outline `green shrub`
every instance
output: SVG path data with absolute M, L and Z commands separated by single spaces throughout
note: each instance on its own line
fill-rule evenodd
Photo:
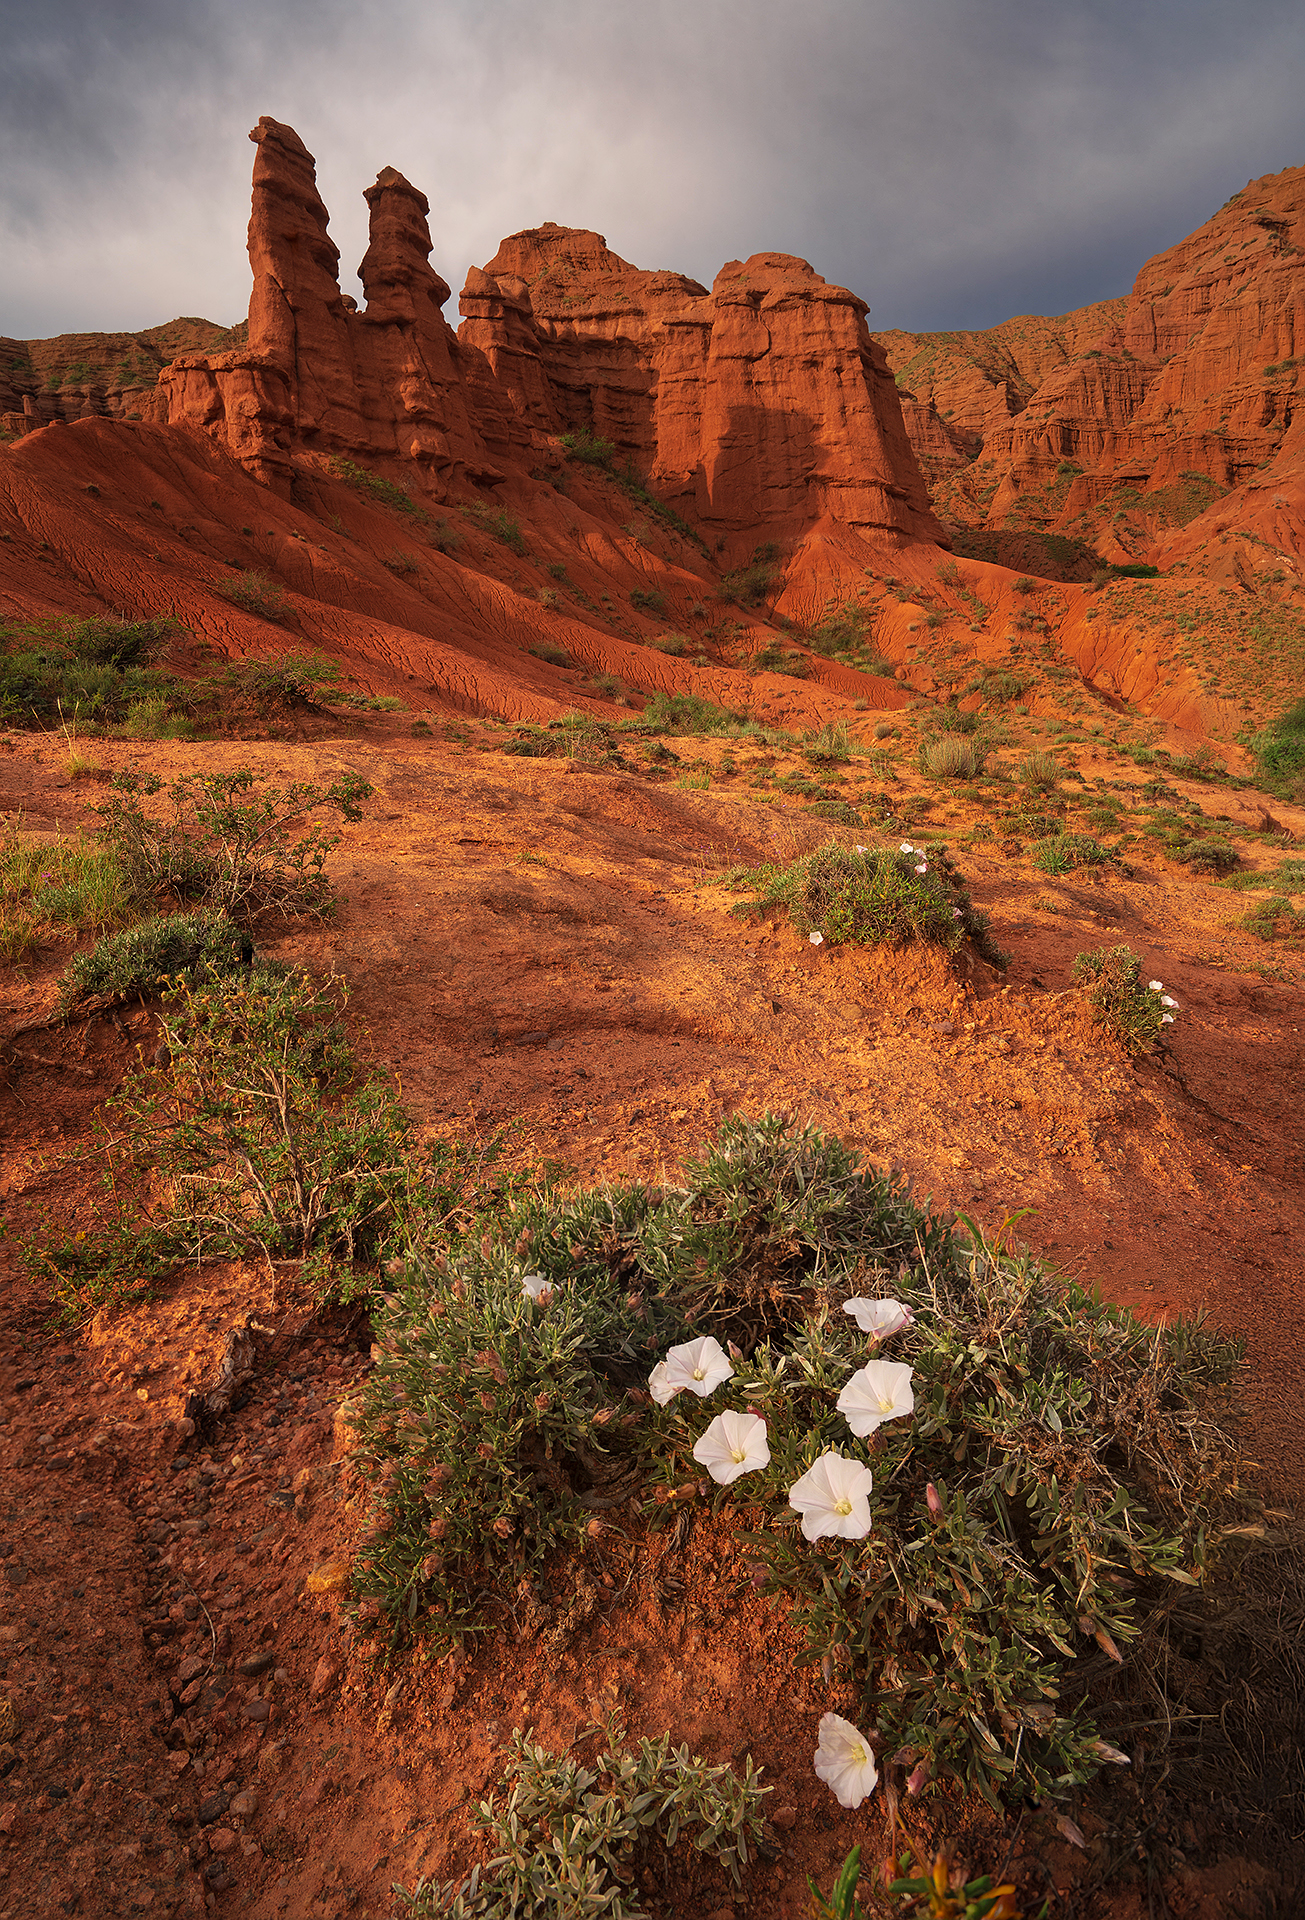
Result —
M 763 543 L 755 549 L 750 563 L 723 576 L 716 587 L 717 598 L 748 608 L 760 606 L 781 576 L 781 570 L 778 564 L 779 548 L 773 543 Z
M 347 459 L 337 457 L 331 462 L 334 473 L 356 491 L 367 495 L 392 509 L 424 521 L 428 520 L 428 515 L 411 497 L 404 488 L 376 475 Z
M 283 654 L 264 658 L 228 662 L 214 685 L 214 694 L 219 702 L 224 701 L 229 690 L 249 701 L 260 714 L 291 711 L 298 708 L 316 706 L 339 681 L 339 664 L 323 655 Z
M 664 614 L 666 605 L 664 593 L 657 589 L 641 589 L 636 587 L 630 591 L 630 602 L 637 610 L 654 614 Z
M 1284 940 L 1294 941 L 1305 934 L 1305 913 L 1296 912 L 1286 894 L 1274 894 L 1261 901 L 1257 901 L 1252 909 L 1239 923 L 1244 930 L 1265 941 Z
M 645 640 L 643 644 L 650 646 L 663 653 L 673 657 L 679 657 L 696 650 L 697 643 L 688 636 L 674 632 L 667 633 Z
M 196 903 L 237 919 L 262 912 L 326 916 L 332 909 L 335 894 L 325 873 L 326 858 L 342 837 L 308 818 L 324 808 L 353 823 L 361 819 L 361 803 L 373 792 L 369 784 L 350 772 L 324 789 L 310 783 L 296 783 L 287 789 L 265 787 L 249 768 L 223 774 L 180 776 L 167 789 L 170 817 L 147 812 L 145 801 L 163 790 L 159 777 L 128 770 L 113 779 L 110 801 L 99 809 L 102 841 L 114 859 L 132 899 L 150 905 L 161 894 Z
M 612 469 L 615 453 L 614 444 L 585 430 L 560 435 L 560 445 L 570 458 L 608 470 Z
M 1113 855 L 1094 838 L 1087 835 L 1059 832 L 1038 841 L 1032 852 L 1032 863 L 1042 871 L 1050 875 L 1057 875 L 1076 868 L 1099 866 L 1109 862 Z
M 1103 1753 L 1078 1653 L 1133 1647 L 1166 1579 L 1195 1584 L 1223 1520 L 1237 1513 L 1237 1454 L 1222 1425 L 1237 1351 L 1196 1324 L 1151 1326 L 912 1199 L 898 1178 L 866 1167 L 832 1136 L 735 1116 L 684 1174 L 684 1186 L 527 1195 L 487 1234 L 432 1260 L 410 1260 L 379 1332 L 380 1355 L 355 1418 L 370 1510 L 353 1571 L 361 1619 L 392 1643 L 420 1631 L 439 1644 L 505 1620 L 544 1565 L 556 1589 L 583 1534 L 603 1530 L 602 1513 L 640 1493 L 651 1525 L 714 1508 L 734 1515 L 770 1593 L 787 1595 L 811 1660 L 842 1671 L 886 1754 L 910 1745 L 935 1774 L 953 1773 L 991 1796 L 1061 1789 L 1096 1772 Z M 797 1534 L 787 1490 L 827 1450 L 865 1461 L 835 1402 L 867 1351 L 842 1302 L 888 1290 L 916 1316 L 891 1351 L 912 1368 L 914 1410 L 876 1433 L 870 1534 L 812 1547 Z M 692 1451 L 713 1413 L 727 1407 L 764 1418 L 771 1461 L 732 1488 L 707 1483 Z M 653 1408 L 641 1384 L 672 1343 L 708 1335 L 730 1345 L 730 1377 L 709 1408 L 690 1393 Z
M 281 623 L 290 616 L 291 611 L 286 602 L 283 587 L 262 570 L 252 570 L 237 573 L 228 579 L 214 584 L 214 591 L 248 613 L 274 623 Z
M 1305 784 L 1305 697 L 1286 710 L 1253 741 L 1258 780 L 1269 790 L 1286 797 L 1297 794 Z
M 812 765 L 823 766 L 846 763 L 858 749 L 844 721 L 828 720 L 818 730 L 809 736 L 803 747 L 803 755 Z
M 122 724 L 114 730 L 126 738 L 155 740 L 168 739 L 188 739 L 194 737 L 195 725 L 187 715 L 177 712 L 166 694 L 160 692 L 146 695 L 130 702 Z
M 755 870 L 737 870 L 728 877 L 735 889 L 756 888 L 754 895 L 731 910 L 742 916 L 782 906 L 798 931 L 834 945 L 928 942 L 955 953 L 968 934 L 987 958 L 1000 953 L 991 944 L 986 918 L 975 910 L 946 850 L 933 848 L 928 856 L 904 843 L 900 851 L 849 848 L 833 840 L 786 866 L 767 865 Z
M 982 672 L 969 682 L 967 691 L 978 693 L 982 700 L 999 704 L 1017 701 L 1026 693 L 1032 683 L 1027 677 L 1009 670 L 985 667 Z
M 712 702 L 692 694 L 656 692 L 648 699 L 639 718 L 640 731 L 653 730 L 670 734 L 721 736 L 735 738 L 743 736 L 754 730 L 744 716 L 719 707 Z
M 383 557 L 382 564 L 389 570 L 397 575 L 420 575 L 420 560 L 418 555 L 407 550 L 395 549 Z
M 201 911 L 165 917 L 151 917 L 100 939 L 92 949 L 75 955 L 61 981 L 61 1009 L 65 1012 L 83 1001 L 96 998 L 119 999 L 157 994 L 172 979 L 184 977 L 195 982 L 235 973 L 252 962 L 253 950 L 249 936 L 223 915 Z
M 1239 864 L 1239 856 L 1233 844 L 1223 836 L 1213 835 L 1181 842 L 1174 852 L 1174 856 L 1183 864 L 1193 867 L 1196 871 L 1221 877 L 1232 873 Z
M 749 669 L 753 671 L 769 671 L 796 678 L 810 677 L 811 665 L 806 657 L 783 647 L 778 641 L 768 643 L 751 656 L 748 662 Z
M 141 665 L 156 655 L 168 642 L 182 631 L 178 622 L 169 616 L 132 621 L 120 616 L 57 623 L 51 631 L 73 657 L 92 665 L 112 667 L 118 670 Z
M 739 1866 L 749 1862 L 761 1838 L 765 1789 L 759 1786 L 749 1755 L 741 1782 L 727 1765 L 713 1766 L 690 1754 L 686 1745 L 672 1751 L 668 1734 L 655 1742 L 645 1738 L 631 1751 L 624 1728 L 615 1722 L 606 1728 L 591 1764 L 553 1755 L 518 1728 L 508 1748 L 504 1801 L 483 1801 L 473 1816 L 475 1829 L 487 1836 L 492 1852 L 488 1863 L 459 1884 L 422 1882 L 403 1898 L 414 1914 L 436 1920 L 611 1920 L 640 1920 L 646 1914 L 636 1888 L 636 1871 L 654 1843 L 669 1851 L 681 1834 L 692 1836 L 695 1850 L 719 1861 L 739 1885 Z
M 121 622 L 108 621 L 44 622 L 0 626 L 0 723 L 11 726 L 57 726 L 65 722 L 96 726 L 122 721 L 133 702 L 163 694 L 174 705 L 181 692 L 173 678 L 140 664 L 174 630 L 171 622 Z
M 1054 755 L 1044 750 L 1038 749 L 1030 753 L 1018 767 L 1018 776 L 1023 783 L 1037 791 L 1050 792 L 1056 788 L 1062 775 L 1062 770 Z
M 1110 949 L 1098 949 L 1077 954 L 1071 975 L 1075 983 L 1088 988 L 1088 998 L 1097 1016 L 1130 1052 L 1148 1051 L 1158 1040 L 1171 1015 L 1167 1016 L 1163 988 L 1142 985 L 1139 960 L 1129 947 L 1125 945 Z
M 920 751 L 921 770 L 930 777 L 949 780 L 973 778 L 982 771 L 986 760 L 986 750 L 964 734 L 945 733 L 941 736 L 923 742 Z

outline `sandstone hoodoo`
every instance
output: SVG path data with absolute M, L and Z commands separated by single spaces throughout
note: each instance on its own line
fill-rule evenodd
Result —
M 601 235 L 549 225 L 510 236 L 484 269 L 472 269 L 461 298 L 463 325 L 456 336 L 440 312 L 450 290 L 430 265 L 429 202 L 402 175 L 387 167 L 367 193 L 371 239 L 360 269 L 367 305 L 360 312 L 339 292 L 338 261 L 310 155 L 294 131 L 264 117 L 251 135 L 257 146 L 248 248 L 254 276 L 246 348 L 214 356 L 184 355 L 162 377 L 159 418 L 209 430 L 257 476 L 284 487 L 294 453 L 319 452 L 411 461 L 419 484 L 442 496 L 464 477 L 501 481 L 503 463 L 526 471 L 557 435 L 569 432 L 605 441 L 679 511 L 725 535 L 794 537 L 821 517 L 875 534 L 929 541 L 940 539 L 882 350 L 869 339 L 864 302 L 789 255 L 763 254 L 723 267 L 711 292 L 679 274 L 638 270 L 608 249 Z

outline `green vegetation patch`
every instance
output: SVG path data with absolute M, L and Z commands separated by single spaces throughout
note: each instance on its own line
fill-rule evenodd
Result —
M 151 916 L 98 940 L 92 949 L 75 955 L 61 981 L 61 1009 L 66 1012 L 83 1001 L 102 998 L 114 1000 L 155 995 L 172 981 L 183 978 L 193 982 L 234 974 L 253 961 L 253 945 L 248 935 L 222 914 L 200 911 L 168 916 Z
M 1072 976 L 1075 983 L 1084 987 L 1097 1017 L 1131 1053 L 1148 1051 L 1158 1042 L 1165 1026 L 1172 1023 L 1179 1007 L 1158 981 L 1143 986 L 1140 976 L 1140 961 L 1128 946 L 1123 945 L 1110 949 L 1097 949 L 1076 955 Z
M 494 1231 L 409 1260 L 395 1283 L 357 1421 L 370 1515 L 354 1570 L 360 1620 L 391 1645 L 417 1634 L 440 1646 L 503 1623 L 547 1582 L 554 1593 L 612 1507 L 638 1499 L 648 1525 L 688 1527 L 708 1507 L 735 1515 L 767 1592 L 792 1602 L 809 1658 L 845 1675 L 885 1754 L 912 1746 L 930 1774 L 954 1774 L 993 1798 L 1059 1789 L 1090 1776 L 1108 1756 L 1080 1669 L 1105 1645 L 1127 1654 L 1169 1581 L 1196 1585 L 1221 1523 L 1238 1513 L 1237 1456 L 1224 1424 L 1236 1350 L 1197 1322 L 1152 1327 L 911 1199 L 905 1186 L 814 1129 L 733 1117 L 674 1188 L 536 1189 L 507 1210 Z M 834 1457 L 857 1481 L 865 1513 L 818 1535 L 800 1530 L 789 1491 Z M 851 1295 L 892 1324 L 891 1410 L 854 1425 L 860 1372 L 882 1353 L 841 1309 Z M 711 1451 L 725 1415 L 739 1422 L 733 1454 Z

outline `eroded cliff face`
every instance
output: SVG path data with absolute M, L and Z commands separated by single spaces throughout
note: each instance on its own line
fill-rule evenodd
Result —
M 483 269 L 472 268 L 461 296 L 462 325 L 456 336 L 440 312 L 450 290 L 429 263 L 428 201 L 390 167 L 367 189 L 371 238 L 360 271 L 367 300 L 362 312 L 343 296 L 312 157 L 293 130 L 264 117 L 251 134 L 257 148 L 248 246 L 253 277 L 247 342 L 227 353 L 182 355 L 162 374 L 151 419 L 213 433 L 253 474 L 284 491 L 296 456 L 315 453 L 412 464 L 414 485 L 444 500 L 465 481 L 526 485 L 558 436 L 569 431 L 604 439 L 662 499 L 726 543 L 796 538 L 819 521 L 898 540 L 940 539 L 884 354 L 867 333 L 865 303 L 789 255 L 763 254 L 725 266 L 710 292 L 684 275 L 639 270 L 610 250 L 601 235 L 549 224 L 510 236 Z
M 1253 181 L 1195 234 L 1146 264 L 1127 300 L 1106 302 L 1058 320 L 1017 319 L 981 335 L 885 335 L 885 351 L 902 387 L 907 428 L 932 481 L 934 501 L 944 519 L 968 527 L 1053 529 L 1093 541 L 1108 558 L 1174 558 L 1201 548 L 1208 518 L 1257 527 L 1265 495 L 1286 494 L 1305 507 L 1305 477 L 1291 452 L 1293 411 L 1305 339 L 1305 167 Z
M 768 252 L 723 267 L 710 291 L 682 275 L 636 269 L 608 249 L 602 235 L 550 225 L 512 235 L 483 270 L 473 270 L 462 293 L 460 340 L 479 349 L 520 415 L 542 432 L 579 431 L 607 440 L 679 511 L 726 537 L 759 530 L 790 534 L 823 516 L 848 526 L 928 540 L 939 538 L 884 355 L 867 334 L 865 303 L 845 289 L 830 286 L 802 259 Z

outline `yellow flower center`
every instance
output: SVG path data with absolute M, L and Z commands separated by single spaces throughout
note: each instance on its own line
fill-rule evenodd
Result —
M 886 1414 L 891 1412 L 893 1408 L 893 1403 L 891 1398 L 886 1398 L 881 1394 L 877 1396 L 877 1400 L 879 1411 Z
M 839 1515 L 845 1516 L 851 1513 L 852 1509 L 851 1500 L 845 1497 L 835 1503 L 834 1510 Z
M 693 1373 L 693 1378 L 700 1381 L 705 1378 L 705 1368 L 696 1368 Z
M 731 1459 L 736 1463 L 742 1463 L 746 1457 L 745 1450 L 740 1447 L 736 1447 L 731 1450 Z

